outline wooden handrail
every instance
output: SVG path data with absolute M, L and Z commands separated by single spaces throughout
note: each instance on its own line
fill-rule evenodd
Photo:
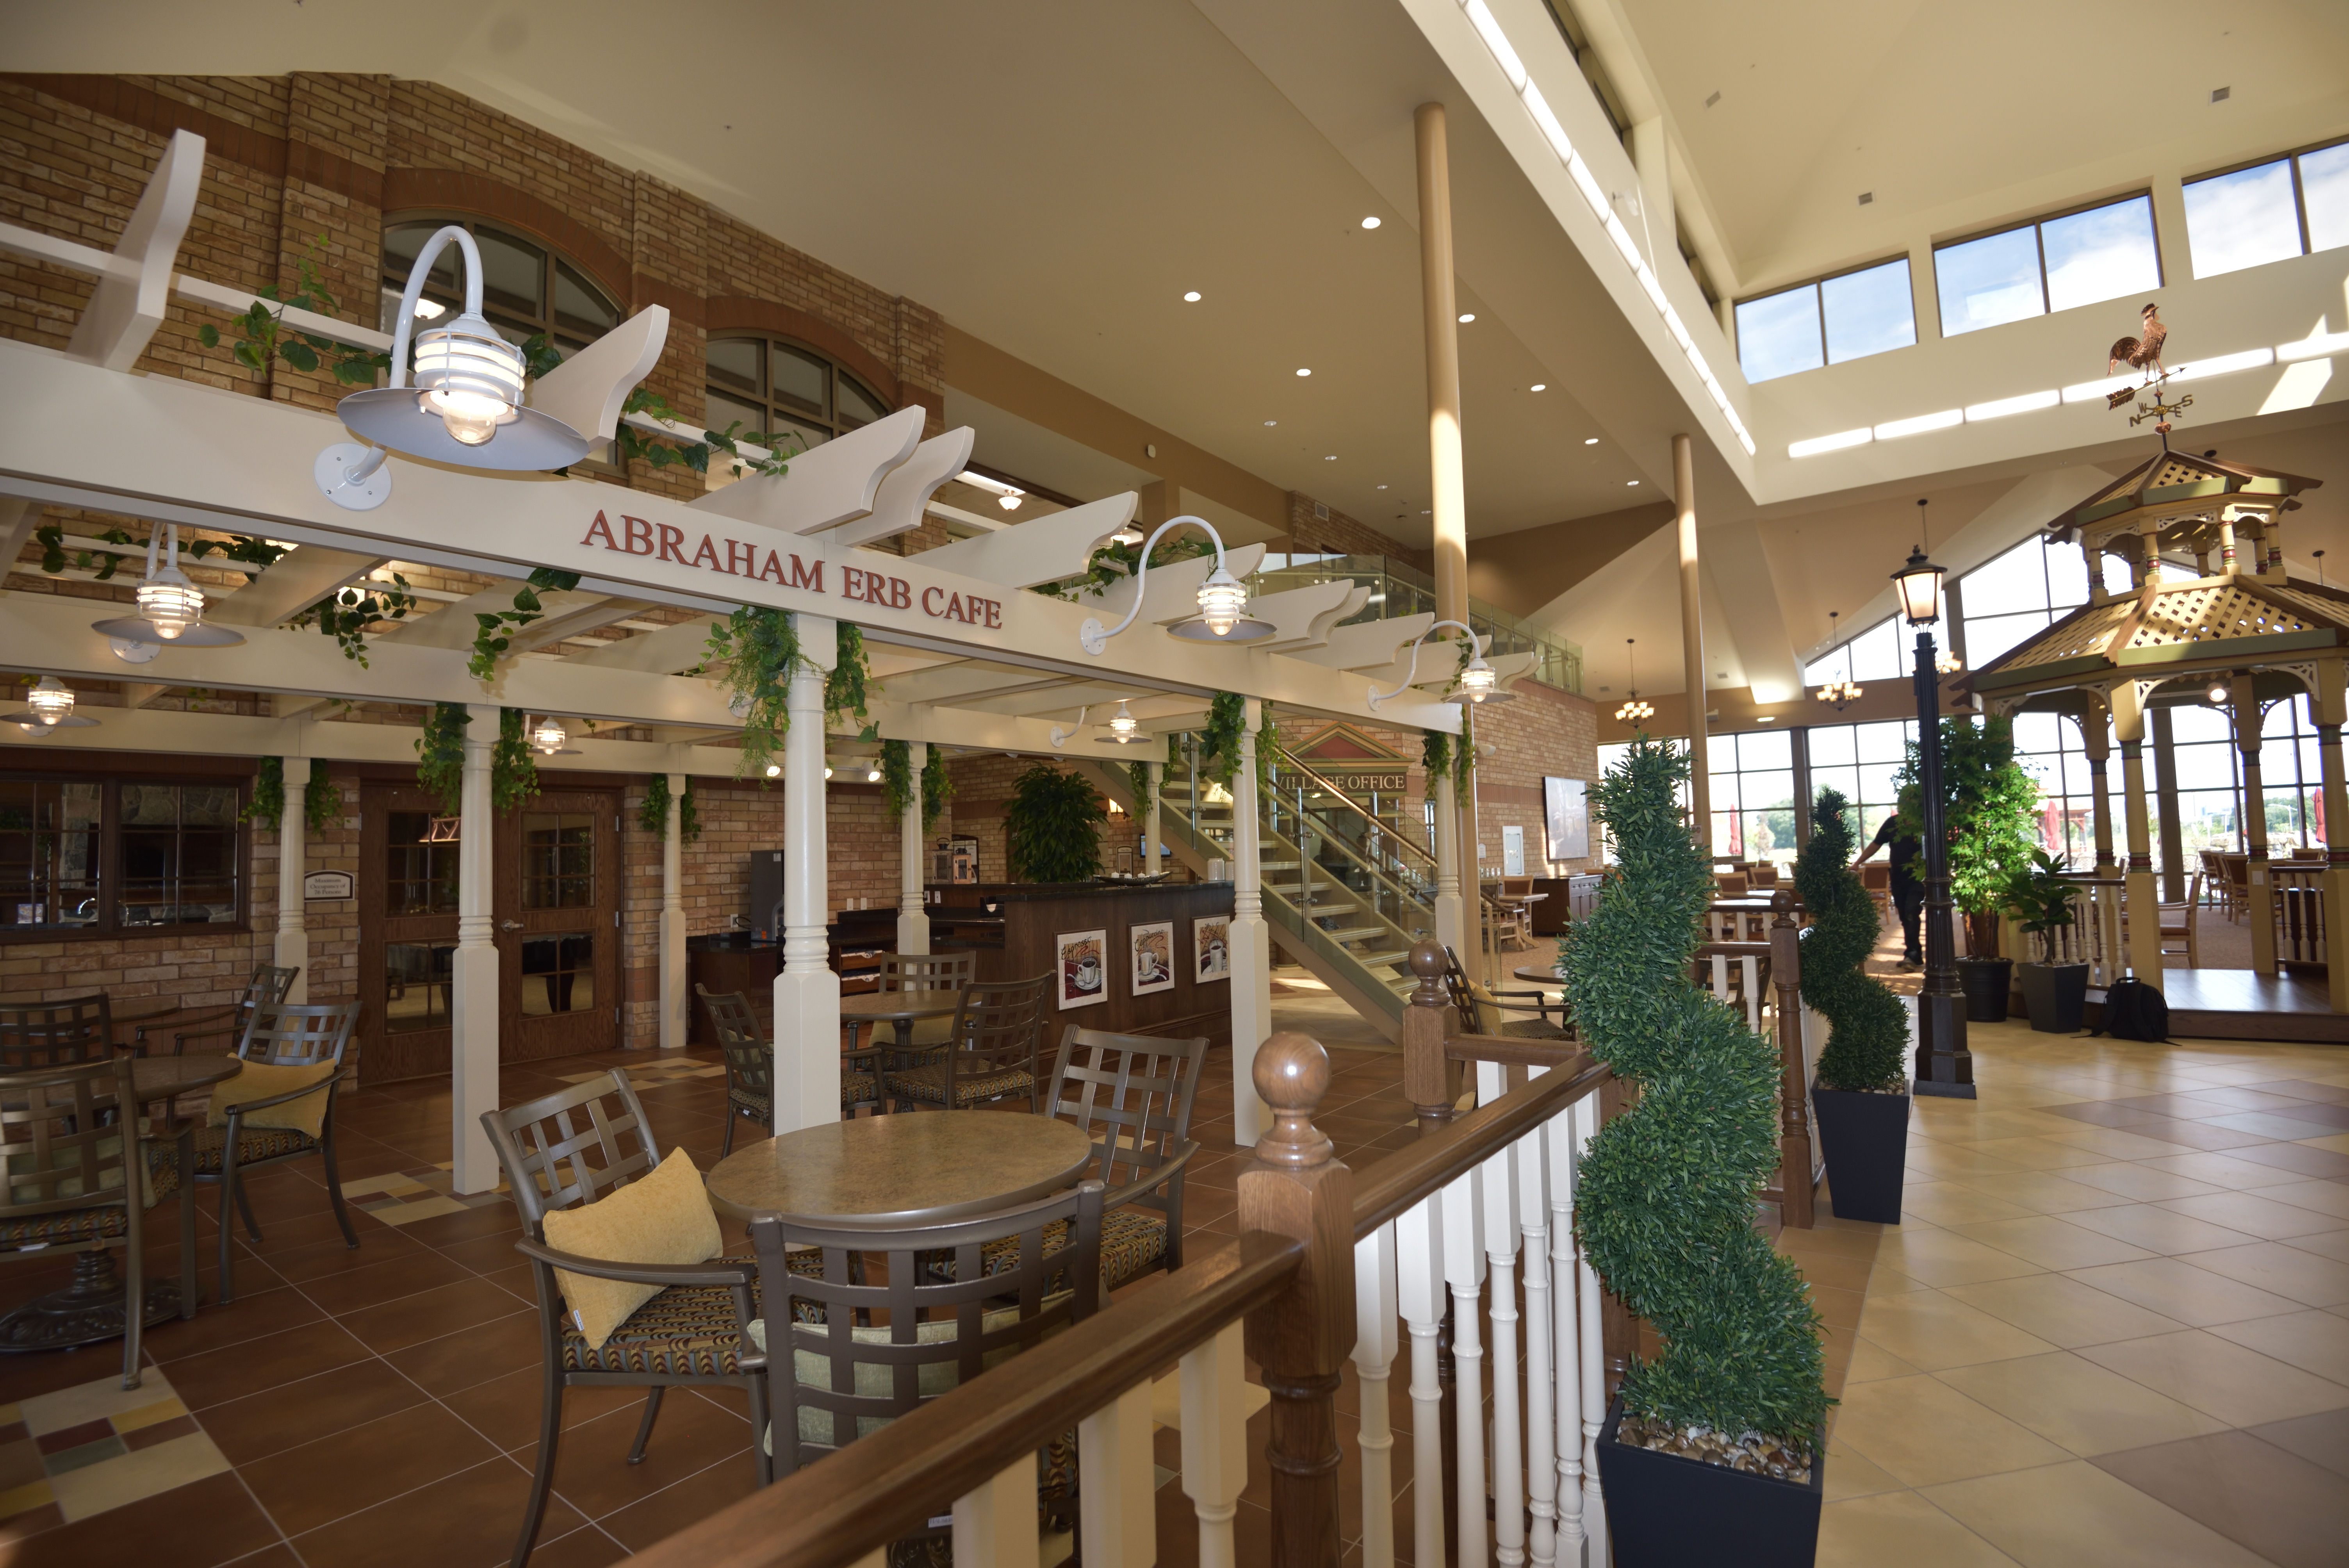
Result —
M 1360 1240 L 1612 1078 L 1609 1068 L 1579 1050 L 1574 1056 L 1585 1065 L 1557 1068 L 1454 1122 L 1423 1133 L 1417 1141 L 1387 1156 L 1357 1177 L 1353 1234 Z M 1536 1043 L 1476 1037 L 1456 1037 L 1475 1040 L 1478 1047 L 1520 1047 Z
M 1290 1237 L 1251 1232 L 1052 1338 L 1046 1346 L 940 1397 L 871 1436 L 852 1440 L 821 1463 L 794 1472 L 647 1549 L 636 1560 L 651 1568 L 835 1568 L 922 1527 L 951 1501 L 977 1489 L 1005 1468 L 1008 1458 L 1041 1447 L 1148 1377 L 1153 1369 L 1203 1345 L 1228 1325 L 1278 1299 L 1299 1272 L 1307 1246 Z
M 1488 1062 L 1509 1066 L 1537 1066 L 1550 1068 L 1576 1066 L 1588 1053 L 1581 1046 L 1562 1040 L 1460 1035 L 1445 1040 L 1445 1054 L 1449 1059 L 1465 1062 Z

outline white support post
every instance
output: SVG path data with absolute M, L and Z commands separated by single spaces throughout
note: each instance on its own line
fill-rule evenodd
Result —
M 1605 1421 L 1608 1400 L 1603 1336 L 1603 1303 L 1600 1282 L 1587 1255 L 1576 1248 L 1576 1274 L 1578 1296 L 1577 1335 L 1580 1366 L 1579 1388 L 1582 1419 L 1582 1519 L 1590 1568 L 1603 1568 L 1609 1560 L 1609 1546 L 1596 1444 Z M 1599 1108 L 1597 1094 L 1588 1095 L 1571 1108 L 1573 1125 L 1569 1137 L 1575 1168 L 1599 1126 Z
M 278 830 L 279 865 L 278 919 L 272 962 L 275 966 L 294 968 L 297 974 L 285 1000 L 295 1005 L 305 1004 L 309 961 L 303 882 L 306 869 L 306 793 L 315 763 L 308 757 L 288 757 L 282 759 L 285 808 Z
M 1013 1464 L 953 1503 L 951 1547 L 957 1568 L 1037 1568 L 1040 1551 L 1036 1518 L 1036 1463 L 1032 1454 L 1023 1452 Z
M 1247 698 L 1238 769 L 1233 783 L 1235 908 L 1229 940 L 1235 1142 L 1243 1147 L 1254 1146 L 1268 1121 L 1266 1110 L 1255 1089 L 1251 1067 L 1257 1049 L 1270 1036 L 1270 931 L 1262 914 L 1261 839 L 1257 796 L 1257 744 L 1263 707 L 1258 698 Z
M 494 825 L 492 786 L 492 752 L 499 735 L 501 708 L 489 705 L 468 705 L 461 769 L 458 944 L 452 961 L 451 985 L 452 1191 L 461 1195 L 493 1191 L 500 1178 L 499 1164 L 480 1117 L 499 1105 L 500 953 L 495 944 L 492 905 Z
M 1413 1563 L 1441 1564 L 1445 1557 L 1442 1449 L 1439 1336 L 1445 1309 L 1443 1257 L 1444 1211 L 1440 1196 L 1431 1196 L 1399 1215 L 1394 1224 L 1399 1310 L 1408 1330 L 1412 1347 L 1411 1390 L 1413 1449 Z
M 1081 1561 L 1118 1568 L 1151 1568 L 1155 1561 L 1155 1474 L 1153 1449 L 1152 1387 L 1146 1378 L 1109 1405 L 1079 1421 L 1078 1463 L 1085 1483 L 1080 1522 Z
M 1461 877 L 1459 820 L 1454 788 L 1448 772 L 1429 781 L 1434 800 L 1434 842 L 1432 847 L 1436 864 L 1437 885 L 1434 903 L 1435 940 L 1456 954 L 1464 950 L 1465 907 Z
M 1578 1110 L 1570 1106 L 1540 1129 L 1547 1154 L 1550 1265 L 1555 1289 L 1551 1310 L 1555 1349 L 1552 1453 L 1556 1470 L 1554 1488 L 1558 1519 L 1556 1556 L 1560 1568 L 1583 1568 L 1586 1529 L 1583 1487 L 1582 1371 L 1578 1328 L 1578 1273 L 1572 1212 L 1576 1182 Z M 1595 1568 L 1603 1568 L 1603 1554 L 1589 1559 Z
M 1235 1568 L 1237 1559 L 1234 1528 L 1237 1500 L 1248 1479 L 1244 1394 L 1246 1380 L 1243 1324 L 1236 1321 L 1180 1360 L 1182 1488 L 1194 1503 L 1198 1527 L 1198 1568 Z
M 1155 877 L 1162 872 L 1161 842 L 1163 834 L 1163 800 L 1164 765 L 1163 759 L 1147 763 L 1150 799 L 1145 803 L 1144 830 L 1145 838 L 1144 855 L 1146 874 Z
M 823 696 L 824 676 L 837 658 L 836 621 L 801 614 L 793 616 L 803 662 L 789 675 L 785 699 L 790 726 L 784 747 L 785 811 L 784 918 L 782 967 L 773 983 L 774 1125 L 778 1134 L 835 1121 L 840 1114 L 840 983 L 827 958 L 828 888 Z
M 1459 1568 L 1486 1568 L 1490 1556 L 1486 1526 L 1486 1477 L 1483 1410 L 1483 1350 L 1479 1328 L 1480 1300 L 1486 1263 L 1483 1243 L 1482 1165 L 1455 1177 L 1438 1195 L 1443 1207 L 1443 1270 L 1452 1295 L 1454 1336 L 1456 1477 L 1456 1562 Z
M 1557 1363 L 1553 1357 L 1554 1313 L 1550 1304 L 1549 1206 L 1546 1127 L 1523 1136 L 1516 1145 L 1518 1215 L 1526 1312 L 1526 1474 L 1531 1522 L 1526 1556 L 1535 1568 L 1552 1568 L 1557 1559 Z M 1549 1069 L 1536 1067 L 1528 1075 L 1537 1079 Z
M 682 817 L 687 775 L 672 772 L 666 775 L 670 802 L 662 834 L 662 902 L 657 932 L 659 995 L 658 1046 L 664 1049 L 682 1048 L 688 1042 L 690 1015 L 686 918 L 681 899 Z
M 910 770 L 909 799 L 901 815 L 901 882 L 896 946 L 899 954 L 926 954 L 931 952 L 930 921 L 926 910 L 926 885 L 923 815 L 925 769 L 932 764 L 926 741 L 908 742 Z
M 1359 1445 L 1361 1455 L 1361 1568 L 1393 1568 L 1395 1559 L 1392 1451 L 1393 1444 L 1389 1406 L 1390 1370 L 1397 1351 L 1398 1288 L 1395 1226 L 1391 1222 L 1355 1244 L 1358 1338 L 1353 1352 L 1361 1398 Z

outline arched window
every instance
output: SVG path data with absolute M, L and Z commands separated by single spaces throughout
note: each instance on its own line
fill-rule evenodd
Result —
M 890 411 L 886 401 L 826 356 L 792 340 L 761 334 L 714 335 L 707 346 L 708 386 L 707 428 L 722 432 L 739 419 L 740 434 L 792 432 L 805 449 L 880 418 Z
M 442 226 L 458 223 L 471 232 L 482 256 L 484 315 L 508 340 L 518 343 L 543 333 L 566 358 L 619 325 L 623 312 L 583 270 L 534 242 L 469 218 L 404 215 L 385 224 L 380 331 L 395 330 L 399 303 L 416 258 L 429 236 Z M 461 310 L 463 299 L 459 253 L 452 248 L 440 253 L 421 295 L 442 311 Z M 428 314 L 419 309 L 419 325 Z

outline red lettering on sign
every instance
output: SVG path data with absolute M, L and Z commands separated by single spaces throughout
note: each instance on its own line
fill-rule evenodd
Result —
M 958 593 L 950 593 L 945 617 L 960 622 L 968 622 L 968 617 L 963 600 Z
M 843 582 L 842 597 L 853 601 L 860 599 L 863 595 L 863 587 L 866 575 L 864 572 L 857 568 L 843 566 L 842 575 Z
M 706 557 L 712 570 L 723 572 L 725 568 L 719 563 L 709 535 L 706 534 L 689 564 L 699 566 Z
M 779 557 L 776 552 L 771 550 L 768 552 L 765 565 L 757 575 L 761 578 L 771 578 L 780 583 L 788 585 L 781 567 Z
M 684 535 L 681 530 L 670 525 L 663 524 L 658 526 L 659 544 L 657 559 L 676 562 L 679 564 L 690 564 L 678 552 L 678 546 L 683 542 Z
M 940 611 L 933 605 L 933 598 L 941 593 L 942 590 L 933 586 L 923 590 L 922 603 L 926 614 L 935 617 L 940 615 Z
M 902 578 L 891 577 L 889 581 L 889 606 L 900 610 L 909 608 L 912 603 L 910 584 Z
M 600 534 L 605 549 L 617 552 L 620 548 L 614 537 L 605 514 L 599 511 L 582 542 L 583 546 L 592 543 Z
M 990 600 L 984 601 L 986 608 L 986 616 L 985 624 L 991 629 L 1001 629 L 1000 611 L 1001 607 L 1000 602 Z
M 785 585 L 792 587 L 802 587 L 818 593 L 823 593 L 823 568 L 825 563 L 821 560 L 815 562 L 812 571 L 794 553 L 792 557 L 792 574 Z
M 727 563 L 723 570 L 730 573 L 755 577 L 759 575 L 756 547 L 730 540 L 726 541 L 728 556 Z
M 625 549 L 627 553 L 641 555 L 653 553 L 653 525 L 647 520 L 624 514 L 622 519 L 626 540 Z

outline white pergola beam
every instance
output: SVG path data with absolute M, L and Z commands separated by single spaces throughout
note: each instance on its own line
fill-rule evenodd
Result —
M 852 546 L 868 545 L 920 528 L 925 511 L 936 491 L 966 468 L 975 439 L 975 432 L 966 426 L 920 444 L 909 459 L 890 471 L 882 480 L 869 516 L 845 523 L 833 535 L 835 543 Z
M 298 545 L 230 595 L 214 600 L 208 609 L 208 619 L 226 624 L 241 626 L 276 626 L 385 563 L 390 558 L 381 553 L 345 551 L 319 545 Z
M 1112 535 L 1131 522 L 1139 503 L 1138 493 L 1130 491 L 946 545 L 925 554 L 926 563 L 1002 587 L 1020 589 L 1081 575 L 1088 570 L 1092 553 Z M 983 526 L 984 521 L 956 512 L 952 514 Z

